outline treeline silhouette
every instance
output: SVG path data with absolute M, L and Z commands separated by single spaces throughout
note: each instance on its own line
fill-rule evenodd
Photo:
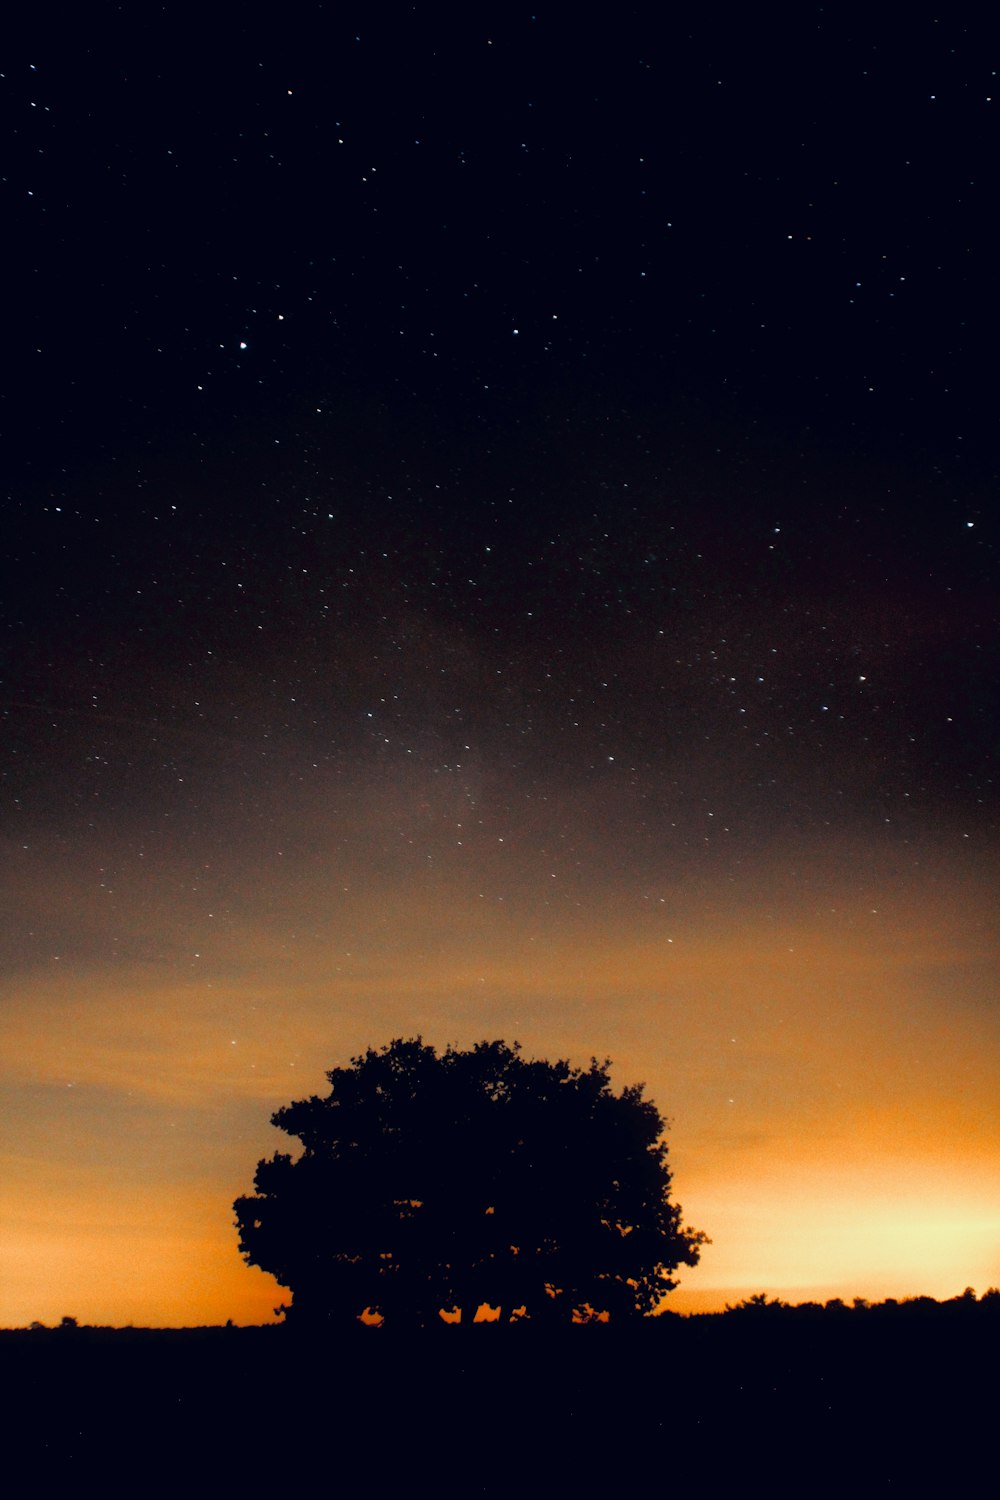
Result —
M 105 1494 L 182 1483 L 189 1488 L 241 1484 L 258 1494 L 289 1485 L 356 1486 L 377 1497 L 428 1484 L 436 1495 L 547 1495 L 573 1488 L 579 1497 L 619 1490 L 629 1475 L 704 1493 L 752 1481 L 771 1495 L 877 1494 L 900 1488 L 923 1494 L 934 1480 L 954 1489 L 991 1455 L 996 1399 L 991 1363 L 1000 1321 L 1000 1290 L 951 1298 L 787 1304 L 759 1293 L 722 1313 L 683 1316 L 667 1313 L 634 1324 L 445 1326 L 420 1332 L 361 1327 L 331 1337 L 288 1324 L 159 1330 L 78 1326 L 69 1316 L 58 1326 L 0 1331 L 0 1365 L 9 1440 L 49 1480 L 99 1479 Z
M 705 1325 L 723 1320 L 729 1322 L 763 1314 L 797 1320 L 859 1318 L 866 1315 L 892 1319 L 932 1318 L 941 1321 L 952 1318 L 1000 1318 L 1000 1288 L 991 1287 L 980 1295 L 970 1286 L 959 1295 L 943 1301 L 924 1295 L 875 1301 L 856 1296 L 849 1304 L 840 1298 L 792 1303 L 759 1292 L 726 1307 L 724 1311 L 680 1314 L 666 1308 L 642 1322 L 644 1331 L 675 1329 L 678 1323 Z M 176 1328 L 81 1324 L 74 1316 L 66 1315 L 54 1326 L 35 1319 L 26 1327 L 0 1329 L 0 1341 L 20 1341 L 24 1334 L 84 1334 L 91 1338 L 108 1338 L 116 1340 L 141 1340 L 151 1337 L 165 1341 L 189 1342 L 236 1333 L 269 1335 L 283 1324 L 237 1325 L 230 1320 L 226 1324 Z M 503 1324 L 484 1319 L 473 1325 L 476 1329 L 491 1330 L 517 1327 L 515 1338 L 529 1337 L 525 1321 Z M 366 1333 L 386 1338 L 386 1331 L 374 1324 L 359 1324 Z M 441 1328 L 464 1328 L 468 1327 L 441 1320 Z M 600 1327 L 600 1320 L 593 1320 L 584 1326 Z M 297 1328 L 298 1337 L 309 1336 Z
M 763 1293 L 755 1294 L 735 1304 L 727 1304 L 725 1312 L 706 1316 L 737 1317 L 762 1314 L 806 1319 L 821 1316 L 825 1318 L 869 1315 L 890 1318 L 934 1317 L 939 1319 L 945 1317 L 983 1315 L 1000 1318 L 1000 1289 L 991 1287 L 978 1298 L 974 1288 L 968 1286 L 961 1295 L 942 1301 L 923 1295 L 900 1299 L 887 1298 L 877 1303 L 856 1296 L 850 1304 L 839 1298 L 830 1299 L 823 1303 L 812 1301 L 789 1303 L 777 1298 L 769 1298 Z

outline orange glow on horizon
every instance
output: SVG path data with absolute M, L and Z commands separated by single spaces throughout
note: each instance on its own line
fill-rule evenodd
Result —
M 285 958 L 289 917 L 268 928 L 239 923 L 203 949 L 198 972 L 160 965 L 55 965 L 14 985 L 3 1022 L 4 1082 L 10 1098 L 3 1189 L 0 1323 L 52 1322 L 67 1314 L 86 1322 L 172 1325 L 269 1321 L 289 1293 L 239 1259 L 230 1205 L 249 1186 L 257 1159 L 287 1145 L 267 1123 L 272 1110 L 292 1098 L 325 1090 L 324 1069 L 395 1035 L 421 1034 L 437 1046 L 502 1035 L 538 1057 L 611 1055 L 618 1085 L 641 1080 L 668 1119 L 675 1194 L 689 1224 L 711 1235 L 698 1268 L 681 1271 L 669 1307 L 712 1308 L 762 1290 L 797 1301 L 809 1296 L 953 1295 L 967 1285 L 1000 1284 L 1000 1164 L 995 1020 L 982 1001 L 982 977 L 994 960 L 982 903 L 972 886 L 961 903 L 918 880 L 901 889 L 880 922 L 846 886 L 810 912 L 778 898 L 762 918 L 753 880 L 745 892 L 707 916 L 680 892 L 668 921 L 634 901 L 633 915 L 488 913 L 457 886 L 431 952 L 421 903 L 401 910 L 390 936 L 375 912 L 354 929 L 349 957 L 336 923 L 297 944 L 292 968 Z

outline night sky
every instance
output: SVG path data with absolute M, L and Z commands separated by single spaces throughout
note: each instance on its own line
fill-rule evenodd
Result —
M 789 1299 L 955 1293 L 1000 1283 L 1000 1031 L 996 984 L 998 35 L 979 7 L 875 7 L 673 8 L 475 7 L 301 5 L 265 18 L 216 6 L 194 26 L 180 7 L 89 8 L 3 61 L 5 314 L 0 364 L 3 500 L 0 686 L 2 797 L 0 1323 L 265 1321 L 287 1293 L 239 1260 L 231 1207 L 260 1158 L 285 1145 L 268 1116 L 368 1046 L 419 1033 L 437 1047 L 503 1036 L 537 1057 L 612 1057 L 617 1085 L 642 1081 L 668 1120 L 675 1189 L 687 1222 L 713 1238 L 668 1305 L 708 1309 L 762 1289 Z

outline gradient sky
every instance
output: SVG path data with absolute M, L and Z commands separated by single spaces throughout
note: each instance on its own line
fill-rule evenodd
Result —
M 917 6 L 905 30 L 804 4 L 776 36 L 684 16 L 662 34 L 631 11 L 606 26 L 508 6 L 460 22 L 307 6 L 272 30 L 239 14 L 191 42 L 171 16 L 112 19 L 11 62 L 1 81 L 15 151 L 2 187 L 14 261 L 0 405 L 5 459 L 3 654 L 0 1323 L 263 1321 L 287 1294 L 239 1260 L 231 1207 L 261 1157 L 285 1145 L 268 1116 L 366 1047 L 417 1034 L 439 1047 L 501 1036 L 539 1057 L 611 1057 L 618 1085 L 642 1081 L 668 1120 L 676 1199 L 712 1241 L 669 1305 L 700 1310 L 758 1291 L 790 1297 L 949 1295 L 1000 1283 L 1000 1067 L 996 918 L 996 48 L 967 6 L 937 20 Z

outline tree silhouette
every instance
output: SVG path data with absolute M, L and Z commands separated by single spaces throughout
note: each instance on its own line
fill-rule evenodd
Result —
M 378 1314 L 389 1326 L 424 1326 L 447 1310 L 470 1322 L 483 1304 L 536 1321 L 632 1317 L 650 1312 L 675 1284 L 669 1272 L 696 1263 L 705 1235 L 682 1227 L 680 1207 L 671 1203 L 663 1118 L 638 1085 L 613 1092 L 606 1061 L 584 1068 L 523 1058 L 519 1046 L 496 1041 L 439 1054 L 419 1038 L 394 1041 L 328 1073 L 331 1093 L 292 1103 L 273 1114 L 272 1123 L 302 1141 L 301 1155 L 278 1154 L 258 1164 L 254 1192 L 234 1203 L 242 1255 L 292 1290 L 291 1317 L 301 1323 Z

